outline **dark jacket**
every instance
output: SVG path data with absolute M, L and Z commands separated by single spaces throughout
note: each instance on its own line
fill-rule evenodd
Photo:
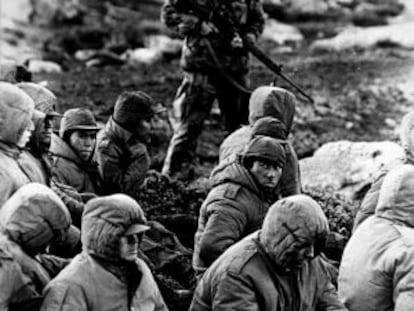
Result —
M 295 97 L 285 90 L 279 88 L 263 86 L 255 90 L 250 98 L 249 107 L 249 118 L 250 126 L 244 126 L 230 134 L 222 143 L 219 150 L 219 166 L 225 166 L 229 163 L 231 163 L 236 155 L 241 153 L 251 138 L 253 124 L 259 119 L 267 116 L 272 117 L 282 122 L 286 128 L 286 134 L 290 132 L 294 118 L 295 108 Z M 291 143 L 287 142 L 285 150 L 287 158 L 282 174 L 281 179 L 276 190 L 277 193 L 284 197 L 301 193 L 301 184 L 298 158 L 294 149 Z
M 218 0 L 196 0 L 191 2 L 195 4 L 193 8 L 184 0 L 168 0 L 162 9 L 162 19 L 167 26 L 173 29 L 177 30 L 182 23 L 188 23 L 188 19 L 195 18 L 195 22 L 187 33 L 181 33 L 185 38 L 185 42 L 183 46 L 181 63 L 184 70 L 191 72 L 202 72 L 217 71 L 217 65 L 213 60 L 212 56 L 207 47 L 205 39 L 200 33 L 201 20 L 206 20 L 207 18 L 200 15 L 194 8 L 199 6 L 209 14 L 214 10 L 217 15 Z M 225 70 L 235 72 L 247 72 L 248 68 L 248 51 L 244 48 L 235 49 L 231 47 L 231 42 L 234 36 L 229 27 L 216 25 L 223 28 L 217 33 L 211 34 L 207 37 L 218 59 Z M 238 0 L 228 1 L 230 6 L 222 9 L 223 11 L 228 12 L 230 8 L 237 20 L 238 27 L 244 34 L 249 33 L 254 34 L 257 38 L 263 30 L 264 26 L 264 12 L 260 1 L 256 0 L 244 1 Z
M 146 146 L 135 138 L 132 133 L 123 128 L 110 118 L 105 127 L 98 135 L 97 144 L 97 159 L 99 166 L 99 170 L 104 187 L 105 194 L 110 194 L 119 192 L 128 194 L 132 196 L 136 195 L 136 192 L 143 183 L 150 164 L 150 158 Z
M 51 186 L 61 198 L 68 208 L 72 216 L 74 225 L 80 227 L 80 220 L 83 210 L 85 202 L 92 197 L 101 194 L 101 182 L 97 164 L 92 160 L 87 163 L 82 162 L 70 146 L 57 135 L 52 135 L 52 143 L 50 149 L 53 160 L 52 169 Z
M 195 235 L 195 242 L 193 258 L 193 267 L 198 272 L 202 272 L 209 267 L 214 260 L 218 257 L 230 246 L 244 237 L 260 228 L 269 206 L 265 201 L 262 193 L 249 171 L 237 161 L 229 165 L 222 172 L 217 172 L 213 179 L 213 188 L 203 203 L 200 212 L 197 231 Z
M 229 248 L 216 260 L 204 274 L 196 289 L 190 309 L 199 311 L 210 310 L 259 310 L 272 311 L 277 310 L 290 311 L 341 310 L 347 310 L 339 301 L 334 287 L 331 283 L 326 263 L 318 256 L 311 260 L 307 260 L 295 269 L 288 268 L 289 252 L 295 247 L 295 243 L 311 243 L 315 246 L 317 239 L 326 237 L 328 230 L 328 222 L 320 207 L 311 199 L 302 195 L 296 195 L 274 203 L 265 219 L 261 230 L 250 235 Z M 294 237 L 287 227 L 294 232 Z

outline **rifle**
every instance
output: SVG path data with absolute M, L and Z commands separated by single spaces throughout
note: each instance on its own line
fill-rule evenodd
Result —
M 186 1 L 195 12 L 199 16 L 207 21 L 212 23 L 218 30 L 226 29 L 223 31 L 232 33 L 234 37 L 240 37 L 245 48 L 270 70 L 289 84 L 312 103 L 314 103 L 313 98 L 302 90 L 296 83 L 283 73 L 283 66 L 277 63 L 270 58 L 253 42 L 239 29 L 237 21 L 230 6 L 230 1 L 225 0 L 223 1 L 217 0 L 222 3 L 218 3 L 213 10 L 209 10 L 196 4 L 193 0 Z

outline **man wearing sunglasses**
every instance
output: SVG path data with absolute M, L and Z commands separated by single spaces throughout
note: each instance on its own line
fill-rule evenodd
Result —
M 143 211 L 137 202 L 129 196 L 122 194 L 115 194 L 90 200 L 86 205 L 82 219 L 82 234 L 83 252 L 75 257 L 72 261 L 45 289 L 45 298 L 41 310 L 87 310 L 91 311 L 114 310 L 132 310 L 161 311 L 168 310 L 148 266 L 138 256 L 140 242 L 145 231 L 149 229 Z

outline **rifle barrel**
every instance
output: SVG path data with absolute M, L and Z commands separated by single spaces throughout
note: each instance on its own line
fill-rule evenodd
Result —
M 261 50 L 252 42 L 245 37 L 242 37 L 243 42 L 250 52 L 269 69 L 273 72 L 278 75 L 282 78 L 292 86 L 302 95 L 306 98 L 312 103 L 314 103 L 314 101 L 312 97 L 307 94 L 292 80 L 282 72 L 282 65 L 279 65 L 272 60 Z

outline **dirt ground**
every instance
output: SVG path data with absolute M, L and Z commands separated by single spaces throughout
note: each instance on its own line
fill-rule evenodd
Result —
M 414 52 L 401 50 L 397 48 L 383 48 L 367 51 L 344 51 L 336 53 L 311 53 L 304 47 L 289 53 L 279 53 L 277 47 L 270 44 L 261 44 L 275 61 L 284 65 L 284 72 L 316 99 L 313 105 L 298 94 L 298 104 L 292 136 L 299 157 L 310 156 L 316 148 L 325 142 L 346 139 L 358 141 L 366 141 L 394 139 L 394 130 L 402 115 L 410 106 L 403 86 L 413 79 L 413 66 Z M 86 68 L 81 64 L 74 62 L 63 74 L 36 74 L 35 81 L 47 81 L 48 85 L 61 99 L 61 111 L 74 107 L 83 106 L 92 109 L 100 121 L 105 121 L 110 114 L 116 98 L 122 90 L 144 90 L 166 106 L 171 107 L 175 92 L 182 78 L 178 59 L 164 61 L 148 67 L 108 66 L 101 68 Z M 271 83 L 275 77 L 253 58 L 250 77 L 252 88 Z M 212 131 L 204 131 L 200 144 L 208 142 L 217 147 L 223 137 L 216 116 L 213 115 L 205 127 Z M 278 78 L 277 85 L 294 90 L 282 80 Z M 206 152 L 200 152 L 201 160 Z

